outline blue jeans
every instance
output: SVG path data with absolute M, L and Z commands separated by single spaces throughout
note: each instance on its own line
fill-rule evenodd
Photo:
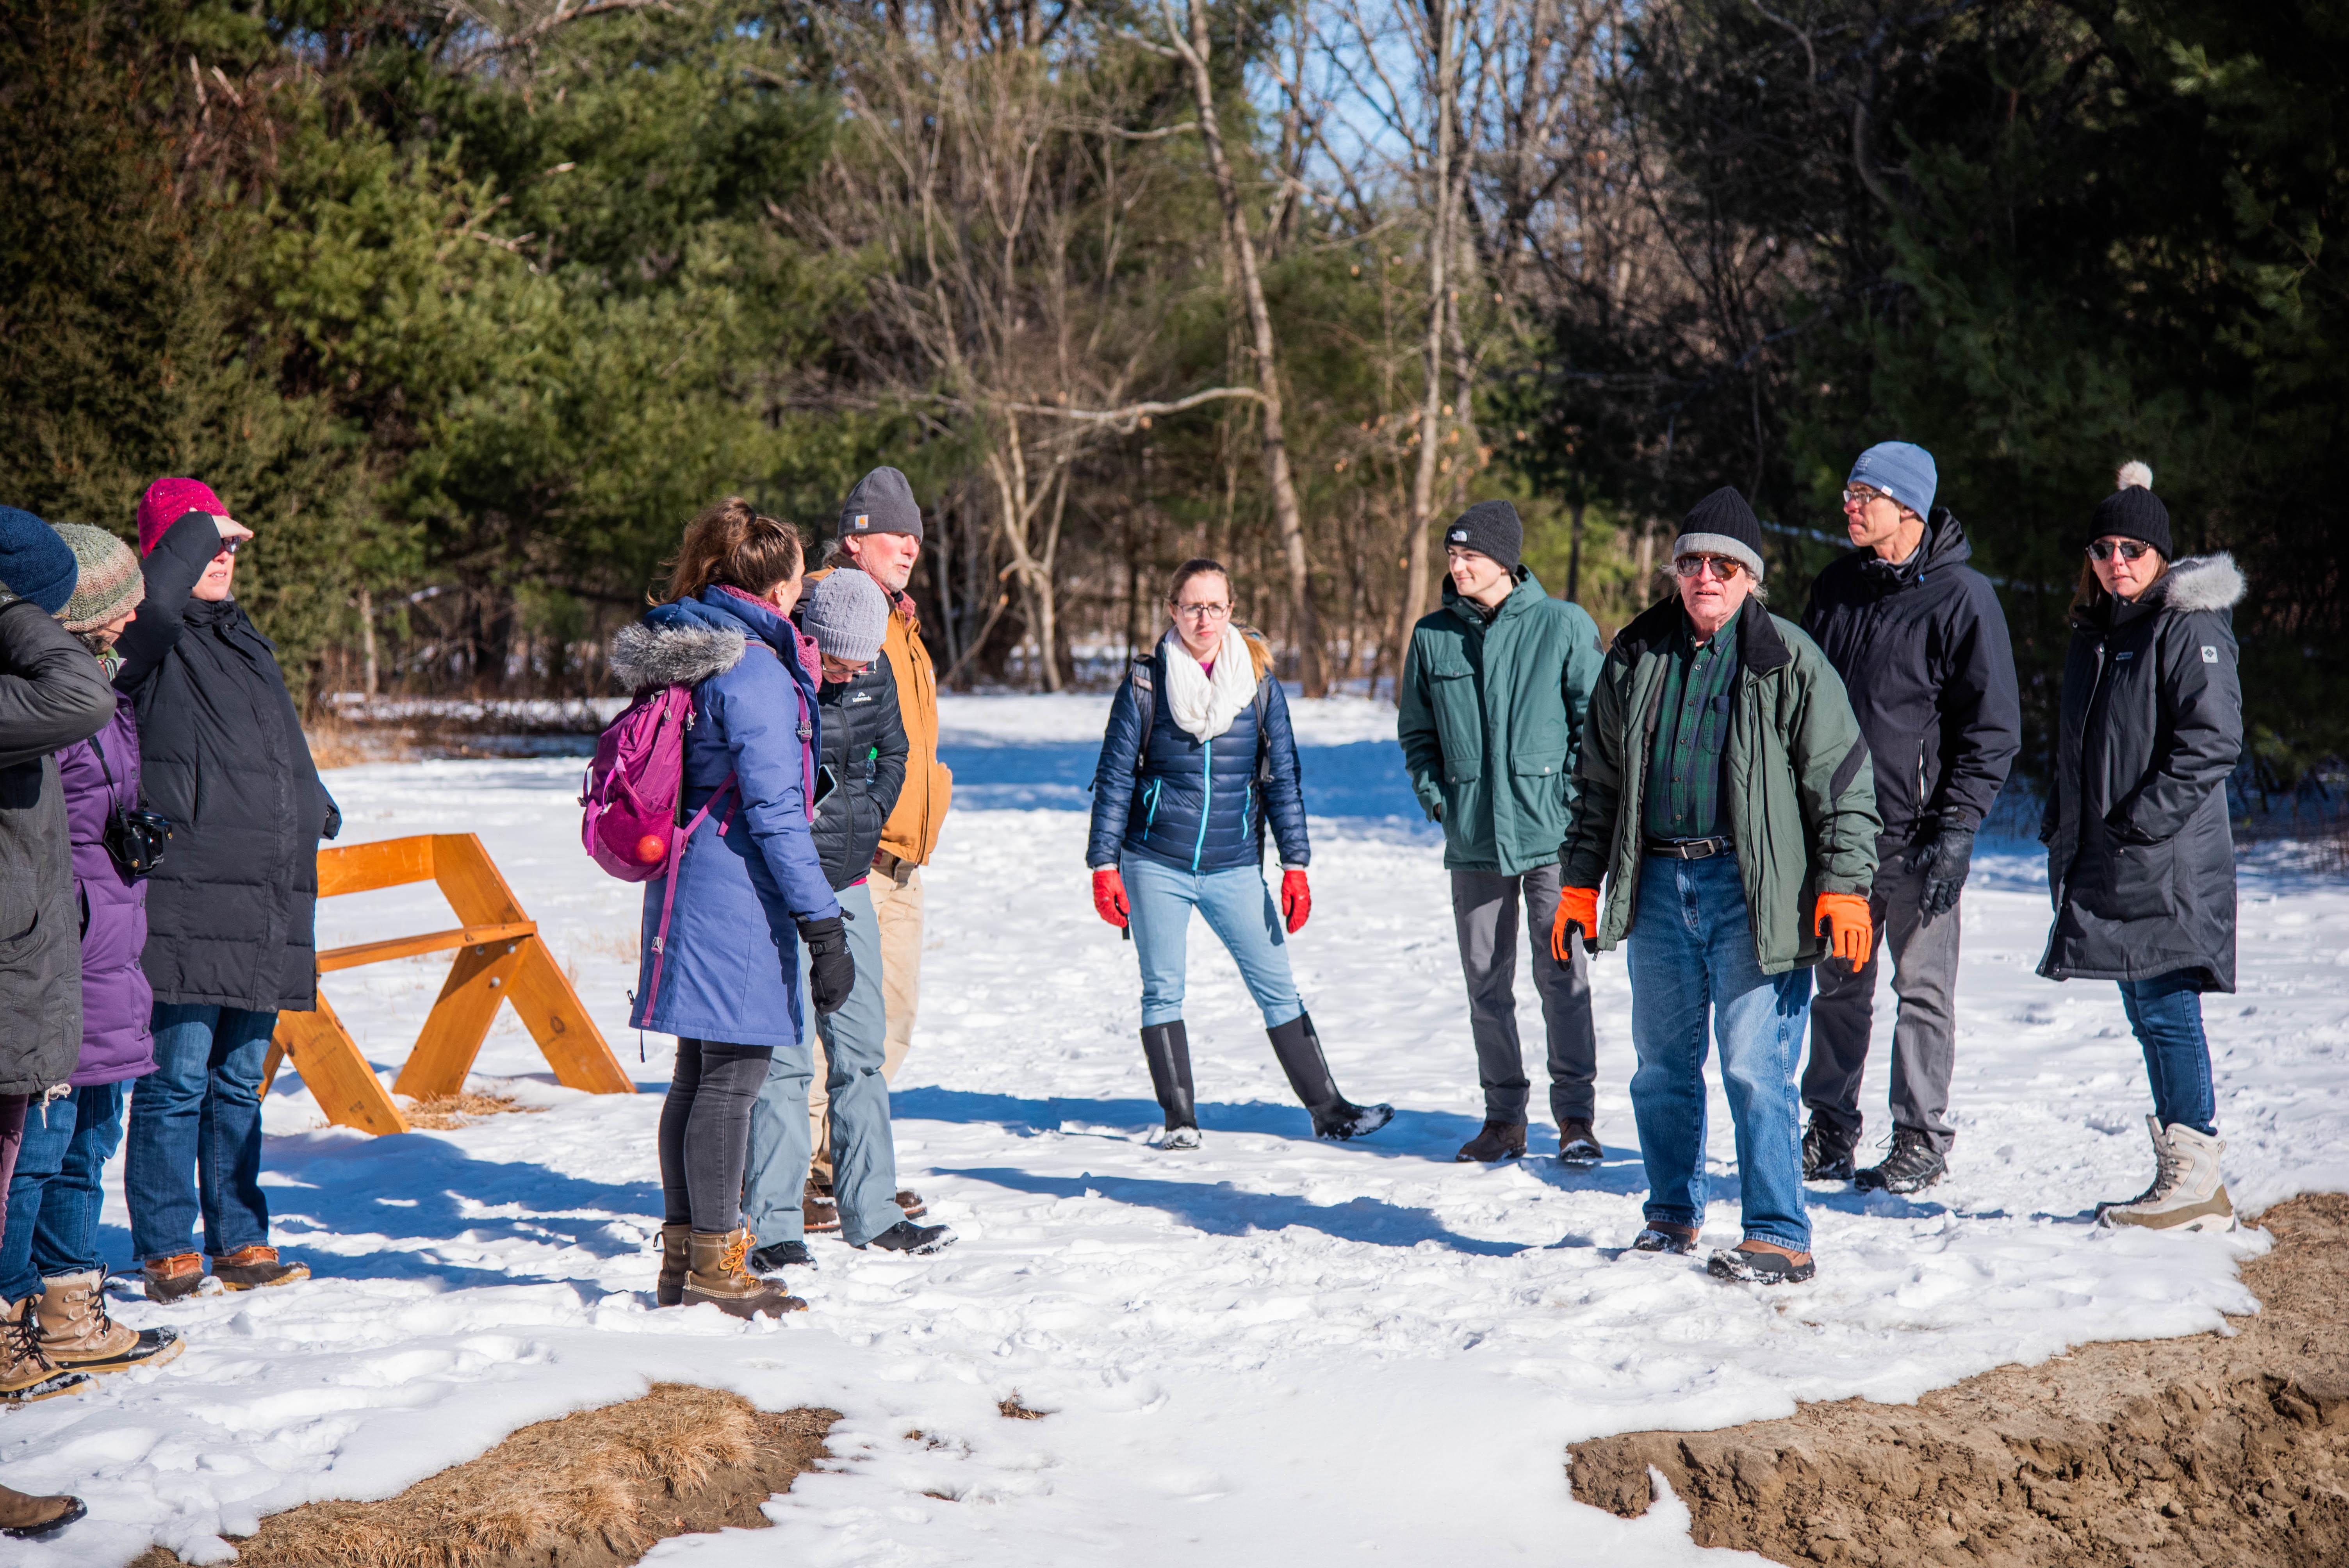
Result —
M 1123 858 L 1120 870 L 1130 901 L 1130 925 L 1143 980 L 1141 1025 L 1145 1027 L 1179 1021 L 1184 1012 L 1188 923 L 1195 907 L 1229 953 L 1269 1029 L 1295 1019 L 1304 1013 L 1288 963 L 1281 919 L 1259 867 L 1251 865 L 1207 872 L 1190 872 L 1136 853 Z
M 1650 1192 L 1644 1212 L 1648 1221 L 1702 1227 L 1705 1208 L 1706 1094 L 1703 1075 L 1708 1007 L 1733 1121 L 1745 1236 L 1806 1252 L 1810 1238 L 1804 1203 L 1796 1071 L 1807 1022 L 1812 977 L 1808 968 L 1763 975 L 1735 856 L 1722 855 L 1698 861 L 1644 856 L 1626 964 L 1633 992 L 1632 1031 L 1638 1066 L 1630 1086 Z
M 816 1017 L 814 1032 L 824 1042 L 833 1191 L 844 1241 L 862 1246 L 905 1217 L 895 1202 L 896 1179 L 888 1086 L 883 1071 L 886 1030 L 879 930 L 869 892 L 862 883 L 837 892 L 856 981 L 843 1008 Z M 799 1047 L 776 1050 L 751 1116 L 743 1204 L 745 1219 L 761 1247 L 803 1237 L 802 1191 L 810 1163 L 812 1134 L 808 1099 L 814 1057 L 805 1027 Z M 802 946 L 802 996 L 811 995 L 806 953 Z
M 2163 1126 L 2183 1125 L 2215 1137 L 2215 1103 L 2209 1052 L 2194 970 L 2178 970 L 2144 980 L 2118 982 L 2127 1016 L 2145 1055 L 2156 1116 Z
M 200 1213 L 206 1253 L 216 1258 L 268 1240 L 268 1208 L 259 1182 L 262 1149 L 260 1083 L 277 1013 L 158 1002 L 151 1022 L 158 1068 L 139 1082 L 131 1097 L 125 1184 L 135 1255 L 143 1264 L 191 1252 Z
M 17 1165 L 6 1192 L 5 1231 L 0 1229 L 0 1302 L 15 1302 L 39 1292 L 45 1279 L 103 1269 L 97 1235 L 102 1204 L 102 1173 L 120 1142 L 126 1083 L 87 1086 L 49 1103 L 28 1105 Z

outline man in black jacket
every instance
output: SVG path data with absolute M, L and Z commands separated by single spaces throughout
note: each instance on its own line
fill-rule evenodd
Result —
M 1898 1007 L 1891 1078 L 1892 1150 L 1880 1164 L 1854 1172 L 1853 1153 L 1864 1127 L 1857 1097 L 1869 1047 L 1877 958 L 1849 974 L 1825 965 L 1812 1010 L 1810 1054 L 1801 1088 L 1812 1117 L 1804 1140 L 1805 1176 L 1906 1193 L 1927 1188 L 1942 1175 L 1954 1134 L 1945 1120 L 1954 1055 L 1954 986 L 1960 954 L 1959 902 L 1975 835 L 2019 751 L 2019 698 L 2003 613 L 1987 579 L 1966 563 L 1971 552 L 1962 525 L 1946 510 L 1931 511 L 1938 476 L 1930 454 L 1907 442 L 1883 442 L 1860 454 L 1843 492 L 1847 532 L 1857 550 L 1830 565 L 1816 583 L 1803 624 L 1841 675 L 1872 755 L 1882 833 L 1871 903 L 1875 928 L 1891 953 Z

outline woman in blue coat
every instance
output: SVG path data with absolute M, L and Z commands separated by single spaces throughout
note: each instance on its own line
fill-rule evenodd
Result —
M 1233 585 L 1220 563 L 1197 558 L 1176 570 L 1167 600 L 1173 627 L 1151 655 L 1137 659 L 1114 698 L 1095 779 L 1089 853 L 1096 909 L 1107 923 L 1132 931 L 1143 976 L 1142 1041 L 1165 1126 L 1162 1148 L 1195 1150 L 1200 1144 L 1183 1007 L 1188 921 L 1195 908 L 1231 954 L 1264 1018 L 1277 1057 L 1319 1136 L 1343 1140 L 1374 1132 L 1392 1117 L 1391 1106 L 1355 1106 L 1339 1094 L 1291 976 L 1283 939 L 1303 926 L 1311 907 L 1306 871 L 1309 859 L 1298 760 L 1285 701 L 1262 638 L 1232 624 Z M 1261 861 L 1268 826 L 1278 843 L 1284 872 L 1279 910 L 1265 883 Z
M 749 1117 L 776 1051 L 797 1053 L 803 1086 L 809 1047 L 802 1034 L 798 943 L 808 944 L 815 1010 L 836 1010 L 854 983 L 840 913 L 811 836 L 817 674 L 816 655 L 787 618 L 802 590 L 802 552 L 796 531 L 735 497 L 710 508 L 689 523 L 671 574 L 668 599 L 614 639 L 613 675 L 634 692 L 678 684 L 693 688 L 678 820 L 688 832 L 668 873 L 646 884 L 641 966 L 632 1024 L 678 1037 L 675 1075 L 660 1119 L 658 1141 L 665 1212 L 659 1302 L 710 1303 L 737 1316 L 772 1315 L 806 1306 L 744 1269 L 750 1237 L 740 1214 Z

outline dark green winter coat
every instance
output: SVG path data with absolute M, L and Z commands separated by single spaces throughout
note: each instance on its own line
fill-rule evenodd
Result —
M 1722 798 L 1764 974 L 1775 974 L 1817 963 L 1827 949 L 1814 929 L 1814 903 L 1819 892 L 1868 894 L 1876 868 L 1878 820 L 1869 754 L 1841 681 L 1818 647 L 1795 625 L 1749 598 L 1734 624 L 1739 659 Z M 1592 699 L 1573 824 L 1560 854 L 1563 883 L 1570 887 L 1604 887 L 1598 947 L 1613 948 L 1633 926 L 1643 841 L 1644 789 L 1666 670 L 1684 613 L 1676 596 L 1640 614 L 1615 638 Z
M 1445 867 L 1516 874 L 1555 861 L 1572 811 L 1585 716 L 1604 655 L 1595 623 L 1578 604 L 1551 598 L 1526 567 L 1517 567 L 1518 584 L 1488 620 L 1445 582 L 1443 608 L 1417 622 L 1408 648 L 1399 694 L 1399 735 L 1413 789 L 1427 815 L 1445 828 Z

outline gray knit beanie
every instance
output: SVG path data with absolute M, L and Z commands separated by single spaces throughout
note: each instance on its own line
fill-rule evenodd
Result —
M 878 657 L 892 607 L 887 594 L 864 571 L 843 567 L 826 573 L 807 593 L 801 616 L 802 627 L 823 654 L 848 663 L 868 663 Z
M 57 532 L 73 551 L 79 568 L 75 589 L 58 616 L 67 631 L 78 634 L 97 629 L 142 603 L 146 591 L 138 558 L 124 542 L 105 530 L 87 525 L 67 523 L 55 525 Z

